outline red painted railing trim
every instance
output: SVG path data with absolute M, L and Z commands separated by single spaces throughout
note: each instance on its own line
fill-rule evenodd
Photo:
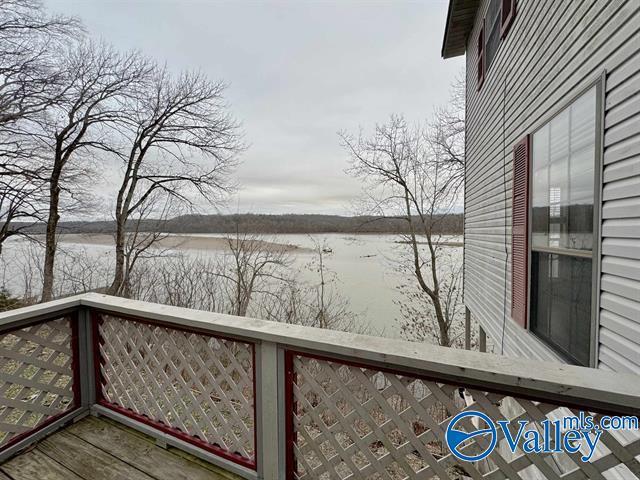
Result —
M 78 322 L 78 316 L 77 312 L 67 313 L 47 316 L 36 321 L 20 325 L 19 327 L 2 331 L 0 335 L 10 334 L 12 332 L 51 321 L 66 318 L 69 323 L 71 331 L 70 341 L 71 345 L 72 395 L 72 402 L 70 408 L 64 411 L 50 417 L 32 429 L 14 436 L 0 448 L 0 453 L 14 445 L 38 432 L 57 421 L 67 416 L 71 416 L 78 412 L 81 404 L 80 391 L 79 347 Z
M 286 480 L 294 480 L 297 474 L 297 469 L 295 459 L 294 447 L 297 441 L 297 434 L 294 428 L 294 414 L 296 407 L 294 399 L 293 386 L 295 381 L 293 365 L 293 357 L 298 353 L 287 349 L 285 352 L 285 428 Z
M 236 454 L 184 432 L 176 427 L 172 427 L 161 422 L 144 415 L 139 414 L 131 410 L 109 402 L 103 399 L 97 402 L 102 406 L 158 430 L 170 435 L 220 457 L 245 467 L 255 470 L 256 466 L 255 460 L 246 458 L 239 454 Z
M 55 422 L 67 416 L 71 416 L 81 410 L 74 405 L 74 408 L 68 410 L 55 415 L 50 417 L 46 420 L 31 430 L 22 433 L 15 436 L 9 441 L 0 448 L 0 453 L 19 442 L 31 436 L 45 428 Z

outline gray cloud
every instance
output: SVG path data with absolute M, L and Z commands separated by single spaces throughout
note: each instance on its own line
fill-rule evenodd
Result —
M 83 20 L 91 34 L 105 39 L 123 49 L 138 49 L 176 69 L 201 69 L 212 77 L 229 83 L 227 96 L 234 115 L 241 121 L 250 147 L 237 174 L 242 190 L 229 203 L 229 210 L 271 213 L 350 213 L 349 205 L 360 193 L 360 184 L 344 174 L 347 158 L 339 146 L 338 131 L 372 127 L 375 122 L 385 121 L 391 113 L 403 113 L 411 121 L 420 121 L 428 117 L 434 107 L 446 103 L 450 83 L 463 67 L 462 59 L 443 61 L 439 55 L 446 12 L 447 1 L 400 2 L 326 1 L 249 2 L 245 1 L 137 0 L 45 0 L 49 9 L 75 15 Z

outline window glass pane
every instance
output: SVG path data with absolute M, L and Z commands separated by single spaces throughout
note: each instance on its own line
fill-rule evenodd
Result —
M 571 206 L 569 213 L 569 241 L 568 248 L 584 250 L 591 250 L 593 246 L 593 210 L 594 196 L 595 152 L 596 104 L 595 90 L 591 90 L 588 94 L 584 95 L 571 106 L 570 153 L 570 173 L 571 185 L 569 202 Z
M 487 12 L 485 19 L 486 44 L 485 53 L 486 62 L 485 71 L 488 71 L 491 64 L 494 58 L 500 43 L 500 30 L 501 4 L 502 0 L 491 0 Z
M 547 125 L 539 130 L 533 137 L 532 144 L 532 241 L 533 247 L 538 246 L 546 247 L 549 243 L 548 235 L 549 231 L 549 193 L 548 178 L 549 174 L 548 163 L 549 141 L 549 126 Z
M 491 0 L 488 6 L 486 15 L 485 17 L 488 24 L 493 24 L 495 20 L 500 18 L 501 4 L 502 0 Z
M 569 124 L 569 111 L 565 110 L 550 122 L 549 143 L 549 188 L 548 192 L 549 200 L 549 247 L 566 248 L 568 241 L 568 217 L 569 195 L 569 140 L 568 136 Z
M 532 252 L 532 295 L 531 330 L 573 363 L 584 365 L 589 365 L 591 321 L 591 294 L 592 266 L 591 259 L 538 252 Z
M 570 179 L 571 183 L 569 203 L 569 228 L 568 248 L 582 250 L 593 250 L 593 217 L 595 148 L 588 148 L 572 153 L 570 163 Z
M 486 65 L 485 71 L 488 71 L 497 52 L 500 42 L 500 32 L 499 23 L 497 20 L 494 25 L 492 25 L 487 37 L 487 42 L 485 51 Z

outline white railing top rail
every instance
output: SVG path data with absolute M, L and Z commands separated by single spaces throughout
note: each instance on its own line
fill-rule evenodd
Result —
M 427 344 L 334 331 L 150 303 L 93 293 L 88 293 L 6 312 L 0 314 L 0 330 L 66 310 L 85 307 L 119 315 L 155 321 L 257 342 L 268 342 L 283 345 L 289 349 L 309 352 L 390 369 L 404 371 L 438 380 L 454 382 L 463 386 L 481 387 L 486 390 L 497 390 L 551 402 L 619 414 L 638 414 L 640 402 L 640 377 L 633 375 L 560 364 L 513 358 L 471 351 L 446 348 Z

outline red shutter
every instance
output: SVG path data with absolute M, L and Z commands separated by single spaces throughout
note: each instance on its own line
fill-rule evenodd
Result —
M 481 29 L 478 36 L 477 53 L 477 89 L 479 90 L 483 84 L 484 78 L 484 26 Z M 483 26 L 485 21 L 483 19 Z
M 529 198 L 529 135 L 515 145 L 513 151 L 513 180 L 512 203 L 512 272 L 511 285 L 512 289 L 511 300 L 511 316 L 521 327 L 526 328 L 528 315 L 527 301 L 528 295 L 528 232 Z
M 505 37 L 514 19 L 516 11 L 516 0 L 502 0 L 501 21 L 501 38 Z

